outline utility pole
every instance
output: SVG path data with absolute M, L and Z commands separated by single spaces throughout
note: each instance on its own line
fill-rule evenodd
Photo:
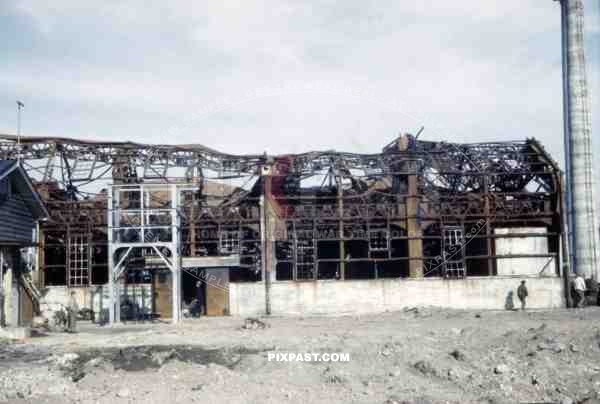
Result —
M 18 100 L 16 101 L 17 105 L 17 161 L 20 162 L 21 158 L 21 146 L 20 142 L 21 134 L 21 112 L 24 107 L 24 104 L 20 101 Z

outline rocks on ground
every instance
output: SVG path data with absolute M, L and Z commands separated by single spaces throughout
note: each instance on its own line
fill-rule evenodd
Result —
M 245 321 L 244 325 L 242 325 L 242 328 L 251 330 L 262 329 L 268 328 L 270 326 L 268 324 L 256 318 L 246 318 Z
M 504 364 L 498 364 L 494 369 L 494 373 L 497 374 L 504 374 L 510 372 L 510 368 L 508 365 Z
M 429 361 L 425 360 L 419 360 L 413 364 L 413 367 L 422 374 L 428 376 L 438 376 L 439 374 L 437 370 Z

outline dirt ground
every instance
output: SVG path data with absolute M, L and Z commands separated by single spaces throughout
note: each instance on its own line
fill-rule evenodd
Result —
M 600 403 L 600 307 L 575 310 L 511 312 L 461 311 L 421 308 L 377 315 L 333 317 L 264 318 L 265 329 L 243 329 L 244 319 L 227 317 L 190 320 L 176 326 L 169 324 L 128 324 L 108 327 L 82 323 L 78 334 L 44 333 L 21 343 L 1 343 L 0 348 L 0 402 L 15 403 L 200 403 L 506 403 Z M 349 362 L 296 361 L 290 362 L 268 361 L 269 353 L 349 353 Z

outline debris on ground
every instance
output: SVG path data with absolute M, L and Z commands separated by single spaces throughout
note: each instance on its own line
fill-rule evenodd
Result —
M 504 374 L 509 372 L 510 370 L 510 368 L 505 364 L 498 364 L 494 369 L 494 373 L 499 374 Z
M 205 402 L 318 403 L 476 403 L 550 402 L 555 403 L 596 403 L 600 398 L 600 330 L 595 326 L 600 320 L 600 308 L 585 308 L 585 322 L 568 310 L 517 312 L 484 312 L 484 323 L 475 316 L 481 312 L 422 308 L 418 307 L 399 312 L 370 315 L 333 317 L 269 318 L 269 324 L 254 318 L 244 319 L 244 329 L 254 330 L 276 326 L 277 332 L 239 332 L 240 319 L 233 317 L 190 319 L 175 327 L 169 324 L 138 324 L 106 328 L 82 321 L 78 335 L 51 332 L 17 343 L 0 343 L 0 403 L 78 403 L 123 404 L 133 402 L 171 402 L 182 403 Z M 274 352 L 283 354 L 300 353 L 322 354 L 348 353 L 349 361 L 276 361 L 268 358 Z
M 264 322 L 256 318 L 246 318 L 245 321 L 244 325 L 241 327 L 244 329 L 256 330 L 257 329 L 264 329 L 268 327 L 268 325 Z
M 465 356 L 463 352 L 457 349 L 454 350 L 449 353 L 451 354 L 449 355 L 459 361 L 465 361 Z

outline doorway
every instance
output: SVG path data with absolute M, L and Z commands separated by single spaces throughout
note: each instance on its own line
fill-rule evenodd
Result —
M 216 268 L 201 268 L 187 269 L 182 271 L 182 304 L 189 317 L 196 317 L 200 315 L 217 316 L 229 315 L 229 267 L 218 267 Z

